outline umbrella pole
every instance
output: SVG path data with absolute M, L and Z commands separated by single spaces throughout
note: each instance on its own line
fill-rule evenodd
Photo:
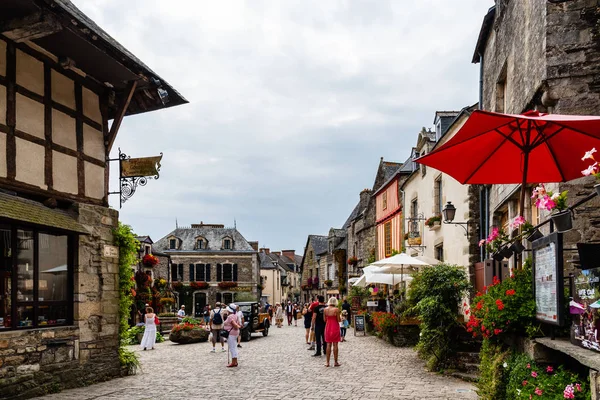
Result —
M 524 154 L 523 177 L 520 196 L 520 209 L 519 207 L 520 216 L 524 217 L 525 195 L 526 189 L 527 177 L 529 158 L 529 151 L 525 151 Z

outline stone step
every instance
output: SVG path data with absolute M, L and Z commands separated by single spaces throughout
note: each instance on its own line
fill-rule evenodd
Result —
M 456 378 L 469 382 L 477 382 L 479 379 L 479 375 L 470 373 L 461 372 L 455 371 L 457 372 L 452 372 L 450 375 Z
M 479 373 L 480 364 L 478 363 L 464 363 L 461 369 L 463 371 L 461 372 L 475 373 Z
M 465 363 L 479 363 L 480 357 L 478 352 L 457 352 L 455 357 Z

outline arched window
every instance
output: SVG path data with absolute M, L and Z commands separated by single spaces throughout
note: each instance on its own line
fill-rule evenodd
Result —
M 231 237 L 224 237 L 222 243 L 222 249 L 225 250 L 232 250 L 234 246 L 234 243 Z

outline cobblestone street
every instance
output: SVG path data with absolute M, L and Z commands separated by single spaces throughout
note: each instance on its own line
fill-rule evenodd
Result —
M 177 345 L 167 341 L 156 346 L 156 351 L 140 351 L 142 369 L 137 375 L 46 396 L 44 400 L 123 399 L 200 399 L 204 398 L 235 399 L 356 399 L 360 398 L 379 399 L 391 398 L 402 399 L 477 399 L 474 387 L 469 383 L 427 372 L 413 350 L 406 348 L 395 348 L 374 337 L 355 337 L 349 329 L 348 342 L 340 344 L 340 368 L 324 368 L 325 357 L 313 357 L 304 342 L 304 328 L 285 326 L 281 329 L 271 329 L 268 337 L 254 335 L 251 342 L 243 344 L 240 354 L 240 367 L 236 369 L 226 369 L 227 353 L 211 354 L 209 343 Z

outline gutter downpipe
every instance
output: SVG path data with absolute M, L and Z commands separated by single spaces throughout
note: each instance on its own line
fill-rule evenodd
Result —
M 489 185 L 484 185 L 480 190 L 480 223 L 480 239 L 483 239 L 487 237 L 489 233 Z M 478 106 L 479 110 L 483 110 L 483 87 L 484 81 L 483 77 L 484 69 L 484 58 L 483 53 L 479 52 L 480 73 L 479 80 L 479 102 Z M 480 262 L 485 260 L 486 253 L 485 246 L 480 246 Z

